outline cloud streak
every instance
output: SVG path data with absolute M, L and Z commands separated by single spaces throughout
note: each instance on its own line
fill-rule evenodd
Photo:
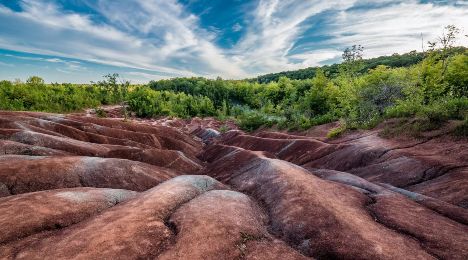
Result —
M 421 49 L 421 33 L 425 41 L 435 38 L 448 23 L 468 30 L 468 6 L 454 1 L 444 4 L 424 3 L 414 0 L 401 1 L 313 0 L 252 0 L 250 11 L 244 14 L 242 23 L 226 21 L 226 27 L 217 29 L 219 25 L 202 24 L 200 18 L 205 12 L 195 13 L 177 0 L 132 0 L 122 1 L 100 0 L 95 1 L 77 0 L 91 12 L 82 12 L 72 9 L 68 9 L 56 0 L 24 0 L 19 2 L 21 10 L 13 10 L 0 3 L 0 49 L 51 56 L 46 58 L 22 56 L 24 60 L 61 64 L 60 71 L 70 74 L 89 71 L 86 62 L 108 65 L 127 70 L 129 77 L 151 79 L 186 76 L 197 76 L 233 78 L 244 78 L 266 73 L 321 65 L 338 61 L 344 48 L 354 44 L 366 46 L 365 55 L 369 57 Z M 230 46 L 220 46 L 216 40 L 227 32 L 242 34 L 239 39 Z M 217 11 L 208 5 L 203 10 Z M 466 39 L 458 44 L 467 45 Z M 81 63 L 70 59 L 85 61 Z
M 298 37 L 312 25 L 304 23 L 311 17 L 317 15 L 328 10 L 344 10 L 352 6 L 355 2 L 354 0 L 336 1 L 321 1 L 269 0 L 260 0 L 256 9 L 253 14 L 253 21 L 248 29 L 247 33 L 237 45 L 234 52 L 243 62 L 241 63 L 243 67 L 248 67 L 250 71 L 258 71 L 263 73 L 271 71 L 277 71 L 287 69 L 293 69 L 303 66 L 304 62 L 298 63 L 292 63 L 288 54 Z M 297 55 L 294 58 L 306 57 Z
M 0 19 L 4 22 L 0 32 L 1 37 L 0 48 L 79 59 L 111 65 L 157 71 L 171 76 L 224 74 L 232 76 L 245 74 L 242 70 L 231 65 L 227 58 L 212 44 L 204 38 L 203 31 L 197 32 L 195 26 L 196 17 L 189 15 L 185 15 L 182 11 L 182 7 L 174 1 L 127 1 L 116 4 L 112 1 L 98 1 L 98 11 L 115 25 L 119 25 L 127 30 L 120 30 L 115 26 L 104 24 L 95 24 L 88 16 L 74 13 L 65 13 L 53 2 L 32 1 L 21 1 L 23 11 L 15 12 L 5 7 L 0 7 Z M 143 35 L 162 35 L 162 39 L 155 43 L 152 38 L 139 37 L 133 34 L 137 31 Z M 189 59 L 194 63 L 187 65 L 178 63 L 182 58 Z M 134 12 L 127 12 L 130 7 L 135 8 Z M 10 24 L 17 24 L 17 28 L 12 28 Z
M 422 51 L 421 41 L 426 42 L 434 39 L 441 34 L 444 26 L 451 24 L 455 25 L 460 28 L 468 29 L 468 8 L 461 8 L 449 5 L 436 5 L 431 3 L 423 4 L 413 1 L 406 1 L 401 3 L 381 8 L 366 10 L 357 10 L 340 13 L 329 25 L 332 39 L 326 42 L 331 45 L 348 46 L 355 44 L 360 44 L 366 47 L 366 55 L 371 56 L 388 55 L 390 51 L 394 53 L 399 53 L 414 50 Z M 457 44 L 466 45 L 466 38 L 465 41 L 459 40 Z

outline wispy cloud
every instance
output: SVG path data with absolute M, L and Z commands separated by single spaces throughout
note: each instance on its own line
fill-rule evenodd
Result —
M 460 28 L 468 29 L 468 8 L 461 8 L 451 5 L 437 5 L 430 3 L 423 4 L 416 1 L 405 1 L 397 4 L 374 9 L 360 9 L 342 12 L 332 20 L 330 20 L 329 26 L 331 39 L 325 42 L 326 44 L 342 46 L 349 46 L 355 44 L 360 44 L 366 47 L 366 55 L 371 56 L 387 55 L 393 53 L 399 53 L 413 50 L 417 50 L 421 51 L 423 43 L 434 39 L 441 34 L 444 26 L 451 24 L 455 25 Z M 463 45 L 467 43 L 463 37 L 459 37 L 459 44 Z
M 86 70 L 86 67 L 82 66 L 81 62 L 77 61 L 60 59 L 61 58 L 50 58 L 36 57 L 24 56 L 9 54 L 4 54 L 4 56 L 16 59 L 24 60 L 29 61 L 35 61 L 52 63 L 56 63 L 64 65 L 65 66 L 57 70 L 61 72 L 62 72 L 66 71 L 70 73 L 70 72 L 75 71 L 82 71 Z
M 441 29 L 447 24 L 454 24 L 462 28 L 468 28 L 468 8 L 449 4 L 438 5 L 416 1 L 376 1 L 370 0 L 365 2 L 352 0 L 340 1 L 326 1 L 260 0 L 247 33 L 233 51 L 241 61 L 241 66 L 249 70 L 262 73 L 300 68 L 306 66 L 316 66 L 328 61 L 338 61 L 343 49 L 354 44 L 360 44 L 366 47 L 366 56 L 370 57 L 414 50 L 421 50 L 421 33 L 426 40 L 432 39 L 441 33 Z M 309 31 L 314 32 L 320 39 L 302 43 L 303 50 L 299 53 L 290 53 L 301 38 L 311 36 L 304 34 Z M 328 11 L 328 15 L 321 18 L 325 21 L 319 26 L 309 20 L 321 16 Z M 458 43 L 466 45 L 466 41 Z
M 14 65 L 12 64 L 7 63 L 3 62 L 0 61 L 0 66 L 10 67 L 14 67 Z
M 133 82 L 141 83 L 146 82 L 152 80 L 160 80 L 165 78 L 164 76 L 158 75 L 153 74 L 144 72 L 136 71 L 131 71 L 123 73 L 123 76 L 132 81 Z
M 256 9 L 253 14 L 252 22 L 247 30 L 247 33 L 239 43 L 235 46 L 234 53 L 239 56 L 243 67 L 248 67 L 250 71 L 263 72 L 284 70 L 285 69 L 294 69 L 304 64 L 302 63 L 292 63 L 287 55 L 300 35 L 300 34 L 312 25 L 304 23 L 309 18 L 328 10 L 344 10 L 352 6 L 355 0 L 335 1 L 303 1 L 285 0 L 281 1 L 277 0 L 260 0 Z
M 242 30 L 243 27 L 239 24 L 241 23 L 235 23 L 232 28 L 232 29 L 234 32 L 238 32 Z
M 448 1 L 425 3 L 415 0 L 398 1 L 382 0 L 331 0 L 327 1 L 311 0 L 251 0 L 241 20 L 225 21 L 225 27 L 219 24 L 202 23 L 200 16 L 217 12 L 212 6 L 203 6 L 197 15 L 177 0 L 131 0 L 123 1 L 101 0 L 92 1 L 84 0 L 72 1 L 88 8 L 90 12 L 82 12 L 64 7 L 57 0 L 19 0 L 20 12 L 0 4 L 0 49 L 11 50 L 28 53 L 47 55 L 43 58 L 32 55 L 26 55 L 16 58 L 56 64 L 53 68 L 76 76 L 78 72 L 91 73 L 88 62 L 113 66 L 121 71 L 134 71 L 126 75 L 133 78 L 152 79 L 182 76 L 199 76 L 233 78 L 243 78 L 265 73 L 315 66 L 338 61 L 344 48 L 354 44 L 360 44 L 366 47 L 365 56 L 370 57 L 408 51 L 421 48 L 421 33 L 426 42 L 441 33 L 442 28 L 449 23 L 468 30 L 468 6 L 462 1 Z M 227 33 L 237 34 L 235 42 L 227 46 L 221 46 L 216 41 Z M 190 1 L 190 5 L 205 4 L 211 1 Z M 466 38 L 460 44 L 467 45 Z
M 337 59 L 341 57 L 342 53 L 340 50 L 332 49 L 322 49 L 320 50 L 312 51 L 288 56 L 289 59 L 298 60 L 301 66 L 304 67 L 308 67 L 319 66 L 323 65 L 322 62 L 327 61 L 332 61 Z
M 106 17 L 114 26 L 94 23 L 90 17 L 82 14 L 70 13 L 63 12 L 58 5 L 49 2 L 33 0 L 20 2 L 23 10 L 19 12 L 15 12 L 5 7 L 0 7 L 0 19 L 4 22 L 0 29 L 0 34 L 3 39 L 0 43 L 0 48 L 68 57 L 118 66 L 152 70 L 175 76 L 203 74 L 209 75 L 224 74 L 230 76 L 241 75 L 245 73 L 229 61 L 217 47 L 204 38 L 209 34 L 196 27 L 196 17 L 185 13 L 182 6 L 173 0 L 150 0 L 146 1 L 134 0 L 119 2 L 104 0 L 98 1 L 96 10 Z M 185 65 L 177 63 L 180 58 L 191 60 L 191 64 Z M 156 41 L 151 35 L 161 36 Z M 17 24 L 16 28 L 11 28 L 10 24 Z

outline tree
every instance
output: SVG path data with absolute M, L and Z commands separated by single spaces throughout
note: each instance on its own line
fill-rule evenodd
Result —
M 342 56 L 343 62 L 341 67 L 344 73 L 351 76 L 356 76 L 358 72 L 362 69 L 363 66 L 362 62 L 364 47 L 360 45 L 354 45 L 351 47 L 349 47 L 344 50 Z
M 303 99 L 303 108 L 306 114 L 310 117 L 322 115 L 328 112 L 329 108 L 327 101 L 328 95 L 326 89 L 328 84 L 329 84 L 328 80 L 323 71 L 324 70 L 318 69 L 316 75 L 312 80 L 312 86 L 309 91 L 306 92 Z
M 447 67 L 446 80 L 450 86 L 452 94 L 459 96 L 463 96 L 468 97 L 468 53 L 464 53 L 466 54 L 461 54 L 451 57 L 448 63 Z
M 450 55 L 450 50 L 454 47 L 456 40 L 457 36 L 461 30 L 454 25 L 447 25 L 444 29 L 442 35 L 438 37 L 435 41 L 428 41 L 429 49 L 431 53 L 436 53 L 438 49 L 441 56 L 442 64 L 442 76 L 443 78 L 447 69 L 447 62 Z
M 96 82 L 103 92 L 103 104 L 112 104 L 116 103 L 123 102 L 128 93 L 128 88 L 131 82 L 121 80 L 119 74 L 115 73 L 113 74 L 109 74 L 104 76 L 104 80 Z
M 32 76 L 27 79 L 26 83 L 30 85 L 43 85 L 45 83 L 43 79 L 40 77 L 36 76 Z

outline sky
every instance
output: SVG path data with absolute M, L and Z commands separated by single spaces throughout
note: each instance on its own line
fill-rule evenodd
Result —
M 140 83 L 167 78 L 200 76 L 211 78 L 238 79 L 255 77 L 263 74 L 323 65 L 340 62 L 342 51 L 347 47 L 357 44 L 364 46 L 364 57 L 369 58 L 422 49 L 422 43 L 432 40 L 442 33 L 444 26 L 452 24 L 462 29 L 458 45 L 468 45 L 468 1 L 456 0 L 423 1 L 419 0 L 392 1 L 384 0 L 167 0 L 0 0 L 0 80 L 26 79 L 32 75 L 39 75 L 48 82 L 62 82 L 85 83 L 102 79 L 103 74 L 119 73 L 121 77 L 134 83 Z

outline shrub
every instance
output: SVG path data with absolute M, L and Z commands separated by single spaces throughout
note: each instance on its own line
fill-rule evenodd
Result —
M 395 106 L 387 108 L 384 114 L 385 118 L 397 118 L 408 117 L 413 116 L 423 109 L 423 105 L 417 102 L 415 102 L 411 100 L 403 100 L 398 102 Z
M 453 135 L 460 137 L 468 137 L 468 119 L 465 119 L 462 123 L 455 128 L 453 132 Z
M 346 123 L 338 127 L 331 130 L 327 133 L 327 138 L 331 139 L 334 138 L 341 136 L 347 129 Z
M 27 83 L 18 83 L 14 84 L 8 81 L 0 81 L 0 109 L 7 110 L 24 110 L 33 111 L 56 112 L 71 112 L 86 108 L 95 107 L 101 104 L 100 100 L 97 94 L 99 90 L 95 87 L 87 85 L 59 84 L 44 84 L 42 79 L 35 77 L 31 77 Z
M 201 96 L 196 97 L 182 93 L 176 93 L 169 91 L 155 91 L 148 87 L 144 86 L 145 87 L 139 87 L 130 93 L 127 102 L 131 111 L 135 112 L 137 116 L 144 117 L 167 116 L 181 117 L 182 118 L 197 116 L 213 116 L 217 114 L 213 104 L 209 98 Z
M 447 72 L 445 78 L 450 88 L 453 95 L 460 96 L 468 97 L 468 51 L 465 51 L 465 53 L 457 55 L 451 58 L 448 64 L 447 68 Z
M 417 116 L 426 118 L 434 122 L 443 122 L 451 119 L 460 120 L 464 119 L 468 114 L 468 98 L 463 97 L 457 98 L 446 97 L 430 104 L 426 106 L 422 106 L 416 115 Z
M 130 93 L 127 102 L 130 110 L 134 112 L 139 117 L 150 117 L 163 114 L 163 110 L 157 102 L 158 100 L 162 99 L 161 93 L 156 91 L 152 91 L 151 89 L 144 87 L 140 87 Z
M 229 126 L 225 125 L 222 125 L 219 129 L 220 133 L 225 133 L 230 130 Z
M 461 98 L 445 97 L 445 98 L 435 101 L 426 106 L 418 105 L 411 106 L 408 102 L 404 102 L 408 106 L 397 106 L 390 109 L 387 114 L 387 118 L 394 117 L 416 117 L 411 120 L 400 120 L 404 123 L 393 127 L 393 129 L 384 129 L 383 135 L 388 137 L 395 136 L 399 134 L 406 133 L 412 136 L 417 137 L 421 136 L 422 132 L 434 130 L 440 128 L 443 124 L 449 120 L 462 120 L 468 118 L 468 98 L 462 97 Z
M 267 127 L 271 127 L 278 122 L 278 118 L 274 116 L 264 114 L 259 112 L 253 111 L 247 111 L 242 114 L 238 116 L 237 121 L 241 129 L 245 130 L 246 131 L 253 131 L 263 126 Z
M 102 109 L 100 108 L 96 108 L 95 111 L 97 117 L 103 118 L 107 117 L 107 113 Z

